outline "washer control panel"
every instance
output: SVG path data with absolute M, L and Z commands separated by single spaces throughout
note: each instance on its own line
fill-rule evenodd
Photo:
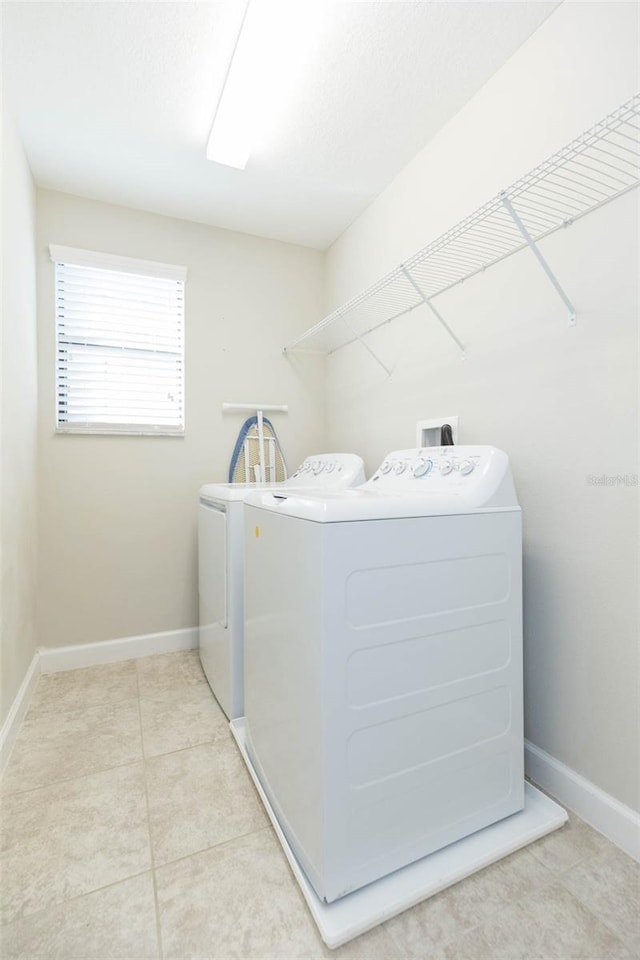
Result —
M 307 458 L 305 471 L 298 473 L 277 490 L 258 490 L 247 494 L 246 501 L 249 505 L 269 510 L 276 510 L 281 514 L 321 523 L 445 516 L 487 510 L 520 510 L 507 454 L 495 447 L 479 446 L 436 447 L 393 451 L 386 456 L 373 476 L 355 489 L 329 487 L 339 465 L 334 460 L 334 472 L 313 474 L 315 460 L 331 461 L 331 456 Z
M 366 485 L 367 490 L 377 488 L 386 492 L 419 491 L 436 493 L 470 486 L 484 478 L 492 466 L 494 448 L 486 446 L 446 446 L 403 450 L 389 453 Z
M 286 482 L 299 487 L 305 487 L 327 489 L 347 488 L 360 485 L 365 482 L 364 465 L 362 459 L 356 454 L 334 453 L 336 454 L 318 454 L 307 457 L 295 472 L 289 478 Z

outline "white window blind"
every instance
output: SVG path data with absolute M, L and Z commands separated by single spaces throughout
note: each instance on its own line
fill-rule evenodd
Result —
M 184 290 L 186 268 L 178 266 L 50 245 L 50 254 L 55 266 L 56 308 L 56 383 L 57 427 L 58 432 L 125 434 L 182 435 L 184 431 Z

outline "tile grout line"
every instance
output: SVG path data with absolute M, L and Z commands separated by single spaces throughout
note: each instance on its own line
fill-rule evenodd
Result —
M 141 727 L 141 756 L 136 759 L 130 759 L 123 762 L 100 768 L 73 776 L 52 780 L 42 784 L 22 790 L 12 790 L 5 793 L 0 791 L 0 799 L 23 795 L 52 786 L 70 782 L 138 763 L 176 754 L 198 747 L 216 744 L 220 739 L 216 737 L 173 750 L 147 756 L 144 749 L 144 736 Z M 144 696 L 115 702 L 116 704 L 131 702 L 135 699 L 139 706 L 140 712 L 140 703 Z M 226 723 L 225 730 L 231 739 L 233 738 Z
M 0 801 L 12 799 L 34 793 L 41 790 L 45 790 L 97 776 L 127 767 L 131 767 L 144 762 L 144 756 L 134 760 L 128 760 L 122 763 L 107 767 L 102 767 L 98 769 L 72 777 L 52 781 L 21 791 L 14 791 L 0 794 Z
M 140 728 L 141 744 L 143 756 L 143 777 L 147 818 L 147 823 L 153 892 L 156 923 L 156 932 L 159 960 L 163 960 L 164 956 L 157 885 L 151 823 L 151 813 L 147 777 L 147 765 L 144 746 L 144 735 L 142 717 L 139 676 L 136 660 L 136 683 L 138 694 L 138 715 Z
M 16 923 L 27 921 L 44 913 L 58 908 L 63 909 L 69 904 L 71 904 L 101 892 L 147 875 L 152 876 L 153 871 L 150 868 L 145 870 L 111 882 L 100 887 L 71 896 L 51 903 L 34 911 L 15 916 L 14 918 L 6 922 L 0 922 L 0 931 Z
M 125 762 L 101 768 L 58 780 L 54 780 L 22 790 L 13 791 L 0 795 L 0 803 L 46 790 L 60 788 L 67 784 L 71 784 L 117 770 L 143 764 L 143 772 L 150 857 L 150 863 L 148 868 L 125 877 L 121 877 L 101 886 L 81 892 L 70 897 L 65 897 L 33 911 L 15 916 L 0 925 L 3 929 L 52 909 L 65 909 L 66 904 L 80 900 L 130 880 L 150 874 L 153 886 L 156 923 L 157 949 L 162 960 L 162 940 L 159 919 L 159 913 L 150 822 L 150 809 L 146 775 L 146 765 L 144 753 L 144 738 L 142 726 L 140 689 L 138 669 L 136 665 L 135 670 L 135 681 L 136 693 L 135 697 L 127 697 L 121 700 L 108 700 L 99 706 L 117 707 L 121 704 L 136 700 L 141 750 L 141 756 L 137 759 L 130 759 Z M 81 713 L 81 707 L 71 705 L 70 712 Z M 47 714 L 45 710 L 40 716 L 46 719 Z M 34 704 L 36 712 L 38 707 Z
M 153 870 L 162 870 L 166 867 L 169 867 L 205 853 L 215 850 L 233 843 L 237 841 L 269 830 L 277 841 L 277 837 L 270 823 L 263 827 L 223 840 L 192 852 L 156 865 Z M 279 840 L 278 847 L 280 848 Z
M 6 799 L 27 794 L 56 785 L 67 783 L 101 773 L 127 766 L 139 762 L 142 757 L 136 759 L 129 759 L 122 762 L 70 777 L 50 780 L 44 783 L 24 789 L 2 791 L 1 784 L 9 772 L 11 760 L 20 745 L 19 740 L 25 730 L 28 721 L 31 717 L 37 721 L 46 719 L 49 714 L 59 718 L 61 712 L 83 716 L 85 712 L 82 706 L 72 704 L 67 708 L 51 710 L 44 710 L 37 705 L 36 694 L 42 685 L 41 681 L 47 677 L 63 676 L 75 671 L 70 670 L 47 674 L 39 674 L 28 710 L 21 722 L 20 727 L 9 758 L 0 778 L 0 802 Z M 114 700 L 110 698 L 104 701 L 92 704 L 91 708 L 114 708 L 121 704 L 131 702 L 138 698 L 137 697 L 126 697 Z M 136 675 L 136 690 L 138 690 L 137 679 L 137 670 Z M 94 665 L 98 668 L 106 665 Z M 94 669 L 91 667 L 82 669 Z
M 145 793 L 146 798 L 153 886 L 156 914 L 158 944 L 160 953 L 160 960 L 163 960 L 164 954 L 157 886 L 157 870 L 174 863 L 181 862 L 206 851 L 234 842 L 234 841 L 271 828 L 269 824 L 257 830 L 251 831 L 191 853 L 166 863 L 157 864 L 154 853 L 151 826 L 151 815 L 147 777 L 148 766 L 149 762 L 157 758 L 182 753 L 200 746 L 214 746 L 217 740 L 213 739 L 199 744 L 191 745 L 149 757 L 146 756 L 141 706 L 142 700 L 146 699 L 140 694 L 139 675 L 136 665 L 136 677 L 138 685 L 138 693 L 139 715 L 142 743 L 144 771 Z M 225 729 L 231 741 L 233 739 L 228 728 L 228 724 L 225 723 Z M 193 685 L 187 683 L 188 687 Z
M 117 708 L 123 704 L 130 703 L 137 699 L 137 696 L 119 697 L 92 702 L 90 706 L 80 705 L 58 706 L 57 709 L 44 709 L 37 707 L 24 718 L 32 723 L 36 721 L 45 721 L 51 717 L 59 718 L 64 716 L 67 719 L 83 718 L 90 711 L 94 711 Z
M 575 863 L 570 867 L 560 870 L 555 870 L 546 866 L 536 858 L 538 864 L 544 867 L 548 874 L 544 879 L 533 883 L 528 890 L 524 891 L 520 896 L 504 900 L 485 917 L 465 930 L 463 934 L 448 939 L 438 947 L 449 947 L 454 946 L 462 939 L 481 929 L 506 909 L 522 903 L 537 891 L 555 884 L 561 885 L 565 893 L 582 906 L 597 923 L 602 926 L 626 949 L 628 945 L 626 941 L 619 933 L 615 931 L 579 897 L 566 887 L 562 878 L 575 867 L 583 864 L 596 854 L 591 854 Z M 404 911 L 381 924 L 389 935 L 397 948 L 402 951 L 404 947 L 394 935 L 387 925 L 401 915 Z M 435 896 L 440 896 L 471 879 L 482 874 L 482 870 L 441 891 Z M 419 903 L 427 903 L 430 898 Z M 497 861 L 492 866 L 501 863 Z
M 603 850 L 597 850 L 593 852 L 586 853 L 578 858 L 576 861 L 567 866 L 560 867 L 555 869 L 547 866 L 541 858 L 531 850 L 529 851 L 539 864 L 547 869 L 554 877 L 561 878 L 577 867 L 584 865 L 590 860 L 594 859 L 607 851 Z M 605 838 L 611 845 L 614 849 L 619 850 L 613 843 Z M 528 849 L 526 847 L 521 849 Z
M 142 754 L 141 760 L 131 761 L 24 790 L 6 794 L 1 799 L 7 799 L 83 779 L 142 762 L 150 857 L 150 868 L 123 879 L 116 880 L 94 890 L 87 891 L 42 908 L 24 917 L 17 917 L 2 926 L 7 927 L 14 923 L 40 914 L 54 907 L 63 908 L 67 904 L 150 873 L 153 887 L 157 943 L 160 960 L 164 957 L 158 895 L 157 872 L 162 869 L 266 831 L 274 832 L 270 824 L 255 829 L 161 864 L 157 864 L 154 853 L 148 779 L 147 775 L 151 761 L 204 746 L 214 746 L 220 741 L 215 739 L 146 757 L 142 705 L 141 686 L 137 663 L 150 658 L 137 658 L 135 669 L 139 724 Z M 452 946 L 479 929 L 509 907 L 525 902 L 527 898 L 540 891 L 548 888 L 549 884 L 557 884 L 621 945 L 627 947 L 627 939 L 611 928 L 605 919 L 592 909 L 581 897 L 566 886 L 566 880 L 572 871 L 587 864 L 607 851 L 609 846 L 618 849 L 611 841 L 607 841 L 607 849 L 583 854 L 575 862 L 557 869 L 550 868 L 530 848 L 529 853 L 545 871 L 547 875 L 532 884 L 527 891 L 516 897 L 504 900 L 484 918 L 460 935 L 448 939 L 438 946 Z M 379 926 L 394 947 L 402 953 L 403 948 L 388 928 L 386 922 Z M 453 890 L 457 884 L 447 889 Z
M 620 942 L 626 947 L 632 950 L 637 949 L 638 945 L 637 939 L 633 943 L 627 942 L 627 938 L 618 931 L 614 929 L 607 920 L 606 911 L 602 911 L 602 915 L 598 912 L 579 894 L 569 888 L 565 882 L 564 878 L 574 867 L 562 872 L 558 877 L 560 883 L 565 891 L 585 908 L 592 917 L 593 917 L 601 924 Z M 578 867 L 583 865 L 586 861 L 581 861 L 573 866 Z
M 146 869 L 115 878 L 98 886 L 83 890 L 70 896 L 64 895 L 34 910 L 19 913 L 0 923 L 0 928 L 5 929 L 16 923 L 24 921 L 53 909 L 65 910 L 67 904 L 85 898 L 122 883 L 148 874 L 152 877 L 152 870 L 149 865 Z M 82 781 L 115 771 L 134 767 L 140 764 L 142 757 L 135 759 L 130 759 L 120 763 L 59 780 L 53 780 L 27 789 L 3 793 L 0 797 L 0 803 L 12 802 L 17 798 L 27 797 L 48 790 L 62 790 L 69 785 L 75 785 Z M 137 681 L 136 683 L 136 696 L 117 701 L 115 705 L 127 702 L 132 704 L 137 699 Z M 19 744 L 21 749 L 28 752 L 28 745 Z M 100 706 L 113 706 L 108 700 Z M 79 707 L 73 707 L 74 712 L 80 712 Z M 40 715 L 46 719 L 47 713 Z
M 513 906 L 530 897 L 533 892 L 548 885 L 557 879 L 556 873 L 538 862 L 549 875 L 537 882 L 533 882 L 528 889 L 519 896 L 503 900 L 484 917 L 464 931 L 460 936 L 455 935 L 438 944 L 439 948 L 453 946 L 461 939 L 478 930 L 495 917 L 506 908 Z M 445 888 L 433 896 L 420 901 L 407 911 L 402 911 L 381 924 L 391 938 L 395 946 L 401 951 L 405 948 L 396 938 L 387 925 L 405 913 L 424 903 L 446 894 L 476 877 L 480 876 L 487 870 L 509 860 L 509 855 Z M 513 855 L 527 849 L 524 847 L 512 854 Z M 482 960 L 491 960 L 491 958 L 482 958 Z
M 576 866 L 581 865 L 591 857 L 586 857 L 571 867 L 560 871 L 554 871 L 548 868 L 552 878 L 537 886 L 544 886 L 555 883 L 561 886 L 565 894 L 566 894 L 577 903 L 584 908 L 593 920 L 609 932 L 619 944 L 626 948 L 627 946 L 626 941 L 616 932 L 612 930 L 603 918 L 599 916 L 583 901 L 564 884 L 562 877 Z M 511 902 L 516 903 L 521 903 L 529 894 L 524 894 Z
M 194 744 L 192 744 L 172 750 L 161 753 L 148 755 L 145 754 L 144 759 L 146 761 L 152 761 L 167 756 L 171 756 L 204 746 L 213 745 L 221 742 L 220 738 L 213 738 Z M 231 741 L 235 742 L 230 731 L 228 731 L 228 735 Z

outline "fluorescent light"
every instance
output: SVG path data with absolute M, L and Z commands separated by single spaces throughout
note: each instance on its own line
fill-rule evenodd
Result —
M 216 111 L 206 150 L 208 160 L 244 170 L 251 154 L 265 147 L 273 137 L 297 89 L 297 81 L 307 65 L 311 47 L 319 37 L 319 18 L 326 6 L 321 0 L 309 3 L 302 0 L 248 0 Z

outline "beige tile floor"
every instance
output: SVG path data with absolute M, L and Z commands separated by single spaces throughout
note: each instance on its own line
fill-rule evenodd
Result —
M 576 816 L 561 830 L 412 909 L 332 953 L 321 942 L 231 738 L 225 719 L 209 690 L 194 651 L 49 675 L 41 678 L 2 782 L 0 957 L 48 960 L 262 958 L 271 960 L 334 957 L 338 960 L 516 960 L 636 958 L 640 955 L 638 866 Z

